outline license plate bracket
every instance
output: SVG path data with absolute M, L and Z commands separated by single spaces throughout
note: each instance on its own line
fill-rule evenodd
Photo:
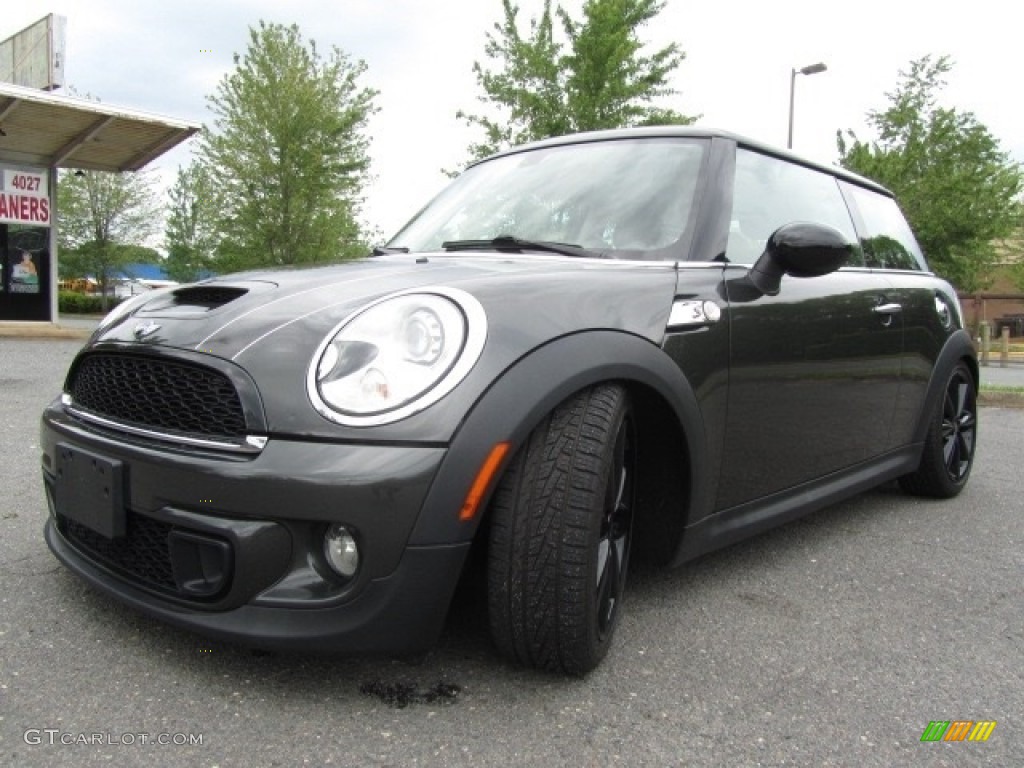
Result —
M 70 445 L 58 443 L 56 453 L 56 465 L 55 504 L 58 514 L 83 525 L 107 538 L 112 539 L 124 536 L 126 527 L 125 494 L 125 482 L 126 472 L 123 463 Z

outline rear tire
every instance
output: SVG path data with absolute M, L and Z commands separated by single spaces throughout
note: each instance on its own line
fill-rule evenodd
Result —
M 596 667 L 608 650 L 619 617 L 632 533 L 635 466 L 635 433 L 628 393 L 620 385 L 605 384 L 580 392 L 561 404 L 534 430 L 514 458 L 501 481 L 492 502 L 488 563 L 488 599 L 491 631 L 496 645 L 505 657 L 538 669 L 582 675 Z
M 931 416 L 920 465 L 916 471 L 898 479 L 904 491 L 917 495 L 938 498 L 951 498 L 959 494 L 966 484 L 973 464 L 977 432 L 977 413 L 976 390 L 973 375 L 962 361 L 953 370 Z

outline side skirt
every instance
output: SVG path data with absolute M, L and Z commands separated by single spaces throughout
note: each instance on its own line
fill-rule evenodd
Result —
M 760 499 L 717 512 L 686 528 L 680 547 L 670 565 L 675 566 L 715 550 L 725 547 L 861 493 L 916 469 L 920 461 L 923 444 L 915 443 L 853 467 Z

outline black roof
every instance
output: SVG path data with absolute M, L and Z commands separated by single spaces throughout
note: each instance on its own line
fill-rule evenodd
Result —
M 671 125 L 583 132 L 554 137 L 510 148 L 478 162 L 544 147 L 623 139 L 667 137 L 701 138 L 705 139 L 720 138 L 732 141 L 741 146 L 792 161 L 801 165 L 825 172 L 864 187 L 892 196 L 889 190 L 873 181 L 835 165 L 824 164 L 793 152 L 738 134 L 717 128 Z

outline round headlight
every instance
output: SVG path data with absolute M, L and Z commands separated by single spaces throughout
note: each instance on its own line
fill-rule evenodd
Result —
M 428 406 L 450 392 L 473 366 L 481 353 L 486 335 L 486 316 L 478 301 L 463 291 L 447 288 L 424 288 L 392 295 L 371 304 L 352 314 L 336 327 L 320 346 L 310 368 L 307 381 L 311 401 L 320 413 L 333 421 L 354 426 L 377 425 L 399 420 Z
M 444 327 L 439 317 L 431 309 L 423 308 L 413 312 L 405 321 L 404 338 L 408 360 L 428 365 L 434 364 L 440 357 L 444 350 L 444 342 L 445 338 Z

